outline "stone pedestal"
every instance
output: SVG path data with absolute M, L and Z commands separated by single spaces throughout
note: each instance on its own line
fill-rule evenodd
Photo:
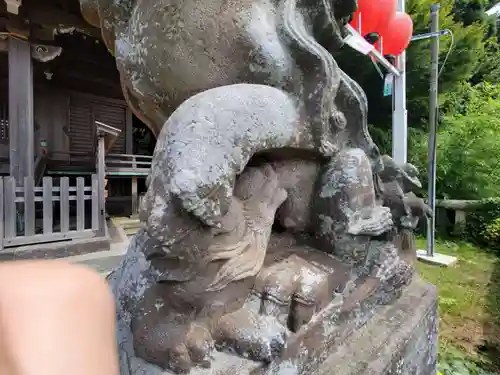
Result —
M 302 355 L 278 361 L 267 366 L 230 354 L 216 351 L 211 369 L 196 368 L 191 371 L 191 375 L 363 375 L 435 375 L 437 362 L 438 321 L 436 288 L 415 276 L 411 284 L 406 288 L 399 299 L 387 306 L 376 306 L 370 311 L 360 312 L 357 318 L 344 326 L 323 333 L 325 339 L 330 345 L 305 341 L 300 346 Z M 126 354 L 122 351 L 122 375 L 172 375 L 172 373 L 152 365 L 133 355 L 124 361 Z M 313 358 L 306 358 L 311 354 L 308 345 L 327 348 L 334 342 L 338 344 L 332 349 L 316 349 Z M 323 319 L 317 327 L 329 327 L 328 319 Z M 131 344 L 130 339 L 120 343 L 122 348 Z M 360 322 L 366 319 L 370 315 L 365 325 L 359 326 Z
M 401 298 L 391 305 L 380 308 L 365 326 L 351 335 L 333 354 L 322 363 L 320 370 L 313 375 L 431 375 L 435 375 L 437 371 L 438 328 L 437 295 L 435 287 L 424 282 L 416 276 L 414 281 L 405 291 Z

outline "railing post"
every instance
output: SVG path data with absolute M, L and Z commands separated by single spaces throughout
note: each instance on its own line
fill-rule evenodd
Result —
M 118 137 L 122 130 L 110 126 L 100 122 L 96 121 L 96 127 L 98 143 L 97 156 L 97 161 L 98 189 L 98 194 L 99 198 L 98 203 L 98 218 L 99 226 L 98 231 L 101 236 L 106 236 L 106 223 L 105 202 L 106 198 L 105 193 L 106 182 L 105 180 L 106 176 L 105 165 L 105 153 L 111 146 L 114 140 Z
M 137 176 L 133 175 L 131 179 L 131 194 L 132 198 L 131 207 L 131 212 L 132 216 L 136 216 L 138 213 L 138 185 Z M 132 160 L 132 167 L 134 172 L 136 171 L 137 167 L 137 159 L 136 155 L 133 155 Z
M 43 234 L 48 234 L 53 233 L 53 182 L 52 177 L 43 177 L 42 182 L 43 180 Z
M 83 231 L 85 228 L 85 182 L 83 177 L 77 177 L 77 189 L 76 193 L 77 213 L 77 231 Z
M 466 217 L 467 215 L 465 211 L 460 210 L 456 210 L 455 213 L 453 234 L 456 235 L 460 235 L 464 234 L 466 227 Z
M 17 221 L 16 198 L 16 181 L 14 177 L 8 177 L 4 179 L 4 236 L 7 238 L 11 238 L 16 237 L 17 233 L 16 227 Z
M 138 213 L 138 181 L 137 176 L 134 175 L 131 182 L 132 186 L 132 193 L 131 191 L 132 199 L 131 212 L 132 216 L 136 216 Z
M 97 164 L 98 186 L 98 231 L 100 236 L 105 236 L 105 198 L 104 194 L 105 186 L 105 142 L 103 134 L 98 134 Z
M 34 183 L 34 179 L 31 175 L 24 178 L 24 218 L 25 222 L 24 227 L 24 236 L 33 236 L 35 233 L 35 200 Z
M 69 177 L 60 177 L 60 194 L 59 198 L 60 202 L 60 232 L 65 233 L 70 230 L 69 213 L 70 208 L 69 203 Z
M 92 176 L 92 189 L 91 187 L 92 193 L 92 225 L 91 223 L 92 230 L 97 231 L 99 230 L 99 186 L 98 177 L 95 173 Z

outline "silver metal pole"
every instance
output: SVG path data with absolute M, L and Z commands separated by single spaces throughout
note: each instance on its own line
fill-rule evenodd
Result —
M 406 102 L 406 52 L 402 52 L 398 57 L 396 63 L 396 68 L 400 71 L 400 75 L 394 78 L 394 87 L 392 129 L 392 155 L 395 162 L 402 164 L 407 162 L 407 136 L 408 132 Z M 403 12 L 405 11 L 405 0 L 398 0 L 398 11 Z
M 428 194 L 429 206 L 435 214 L 436 188 L 436 158 L 437 136 L 438 96 L 439 53 L 439 34 L 431 38 L 431 61 L 430 84 L 429 113 L 429 131 L 428 154 Z M 427 238 L 427 256 L 434 256 L 435 232 L 435 221 L 433 215 L 428 219 Z M 439 29 L 439 14 L 440 4 L 434 4 L 431 8 L 431 33 L 437 33 Z

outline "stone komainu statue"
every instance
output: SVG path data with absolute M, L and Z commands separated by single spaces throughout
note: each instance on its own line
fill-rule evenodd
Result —
M 341 47 L 345 24 L 357 6 L 355 0 L 309 1 L 287 0 L 80 0 L 82 13 L 88 22 L 101 28 L 104 41 L 116 60 L 125 97 L 132 110 L 158 136 L 147 192 L 140 211 L 144 228 L 133 238 L 122 266 L 110 276 L 117 303 L 122 374 L 160 374 L 157 366 L 175 372 L 201 371 L 199 367 L 223 367 L 239 359 L 249 373 L 256 363 L 270 363 L 273 367 L 291 363 L 299 374 L 307 374 L 318 351 L 331 346 L 334 331 L 306 340 L 303 332 L 315 332 L 313 326 L 327 322 L 314 317 L 329 316 L 328 323 L 342 330 L 352 321 L 355 309 L 391 301 L 411 279 L 412 264 L 401 259 L 393 228 L 397 220 L 383 203 L 385 199 L 379 174 L 384 164 L 367 130 L 367 102 L 363 90 L 338 67 L 330 52 Z M 240 355 L 220 358 L 225 349 Z

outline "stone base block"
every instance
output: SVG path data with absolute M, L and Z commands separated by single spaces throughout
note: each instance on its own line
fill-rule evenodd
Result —
M 443 267 L 449 267 L 453 266 L 457 263 L 458 259 L 457 257 L 436 253 L 432 256 L 428 256 L 426 250 L 417 250 L 417 260 L 433 265 Z
M 365 324 L 358 328 L 350 324 L 346 326 L 329 329 L 321 335 L 332 345 L 325 345 L 324 350 L 316 349 L 312 358 L 308 345 L 324 347 L 316 340 L 316 333 L 309 338 L 317 343 L 312 343 L 306 338 L 301 342 L 303 356 L 300 348 L 296 351 L 296 356 L 274 362 L 267 366 L 225 353 L 216 353 L 211 369 L 195 368 L 190 375 L 365 375 L 435 375 L 437 363 L 437 333 L 438 321 L 436 288 L 415 276 L 411 284 L 406 288 L 399 299 L 387 306 L 376 306 Z M 134 356 L 128 360 L 128 371 L 122 371 L 122 375 L 136 374 L 159 375 L 172 374 L 146 363 Z M 323 317 L 324 321 L 319 325 L 325 329 L 329 326 L 327 317 Z
M 416 277 L 412 283 L 395 303 L 385 307 L 381 307 L 364 327 L 354 333 L 323 362 L 320 369 L 313 375 L 435 375 L 437 371 L 438 320 L 436 288 Z

